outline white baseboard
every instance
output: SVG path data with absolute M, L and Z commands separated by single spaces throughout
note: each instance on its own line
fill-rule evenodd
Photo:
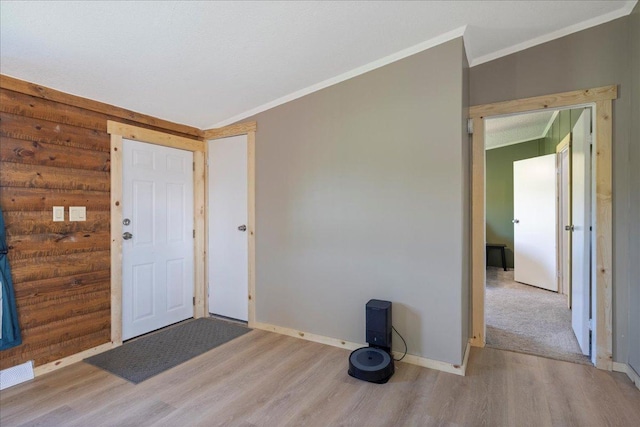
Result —
M 297 338 L 332 346 L 342 348 L 352 351 L 367 345 L 366 344 L 352 342 L 301 331 L 289 328 L 258 322 L 252 322 L 249 326 L 253 328 L 263 330 Z M 467 344 L 462 365 L 456 365 L 445 362 L 430 359 L 415 355 L 407 354 L 403 360 L 403 362 L 419 366 L 463 376 L 465 375 L 466 368 L 471 345 Z M 402 357 L 403 352 L 393 351 L 396 358 Z
M 34 379 L 33 361 L 29 361 L 22 364 L 11 367 L 0 371 L 0 391 L 5 389 L 19 384 Z
M 102 353 L 113 348 L 117 347 L 122 344 L 116 344 L 109 342 L 75 354 L 66 357 L 37 367 L 34 370 L 36 377 L 76 363 L 88 357 Z
M 638 375 L 632 367 L 625 363 L 613 362 L 612 370 L 618 372 L 625 373 L 636 386 L 640 391 L 640 375 Z

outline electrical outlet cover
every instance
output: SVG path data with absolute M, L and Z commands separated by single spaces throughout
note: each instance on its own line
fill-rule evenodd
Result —
M 63 222 L 64 220 L 64 206 L 54 206 L 53 209 L 53 221 L 56 222 Z
M 70 206 L 69 209 L 69 220 L 72 221 L 86 221 L 86 207 L 82 206 Z

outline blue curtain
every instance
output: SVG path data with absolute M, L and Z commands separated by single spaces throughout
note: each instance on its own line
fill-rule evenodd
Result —
M 2 210 L 0 207 L 0 280 L 2 288 L 2 311 L 1 328 L 2 334 L 0 340 L 0 350 L 4 350 L 21 344 L 22 342 L 18 321 L 13 285 L 7 252 L 5 225 Z

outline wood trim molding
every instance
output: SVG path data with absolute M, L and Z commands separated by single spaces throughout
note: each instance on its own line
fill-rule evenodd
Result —
M 111 282 L 111 342 L 115 345 L 122 345 L 122 221 L 123 217 L 122 206 L 122 169 L 123 141 L 122 136 L 113 134 L 111 136 L 110 180 L 111 184 L 110 199 L 111 212 L 110 217 L 110 236 L 111 242 L 110 246 L 111 266 L 110 272 Z
M 474 106 L 470 107 L 469 114 L 471 118 L 477 118 L 530 111 L 540 110 L 578 105 L 600 101 L 617 99 L 617 85 L 610 85 L 591 89 L 581 90 L 521 99 Z
M 560 153 L 561 152 L 570 146 L 571 138 L 571 131 L 561 142 L 557 144 L 555 151 L 556 153 Z
M 204 142 L 199 140 L 182 137 L 161 132 L 121 123 L 109 120 L 107 123 L 107 133 L 120 135 L 124 138 L 174 148 L 190 151 L 204 151 Z
M 0 74 L 0 88 L 9 90 L 20 93 L 65 104 L 123 119 L 137 122 L 147 125 L 180 133 L 193 136 L 197 138 L 202 138 L 202 131 L 196 128 L 189 126 L 175 123 L 107 104 L 97 101 L 73 95 L 8 76 Z
M 206 317 L 208 313 L 207 305 L 208 295 L 206 276 L 206 240 L 205 236 L 206 228 L 206 189 L 205 174 L 206 162 L 205 164 L 206 155 L 204 151 L 194 151 L 194 228 L 195 232 L 194 263 L 194 274 L 195 286 L 194 293 L 195 297 L 194 318 Z
M 250 122 L 244 122 L 231 125 L 219 128 L 215 128 L 202 131 L 204 140 L 216 139 L 221 138 L 241 135 L 250 133 L 251 132 L 256 132 L 257 128 L 257 124 L 254 120 Z
M 345 349 L 352 351 L 367 345 L 363 343 L 357 343 L 339 339 L 301 331 L 294 329 L 258 322 L 254 322 L 252 328 L 272 332 L 296 338 Z M 406 355 L 402 362 L 463 376 L 465 375 L 470 349 L 470 345 L 467 343 L 462 365 L 456 365 L 410 354 Z M 396 358 L 403 357 L 403 352 L 394 351 L 393 353 Z
M 596 102 L 595 117 L 595 141 L 594 145 L 595 165 L 596 204 L 595 209 L 595 249 L 596 311 L 596 328 L 594 332 L 596 345 L 596 367 L 600 369 L 612 370 L 612 309 L 612 250 L 613 240 L 612 217 L 612 100 L 600 100 Z
M 63 358 L 34 368 L 34 376 L 37 377 L 81 361 L 86 358 L 108 351 L 119 346 L 121 344 L 109 343 L 103 344 Z
M 596 351 L 595 366 L 600 369 L 608 370 L 612 369 L 612 228 L 612 159 L 611 155 L 612 141 L 612 100 L 617 97 L 617 85 L 598 88 L 470 107 L 470 113 L 473 117 L 472 158 L 472 277 L 472 346 L 484 346 L 485 342 L 484 296 L 485 288 L 484 253 L 485 242 L 484 183 L 485 150 L 484 143 L 484 119 L 491 116 L 554 108 L 568 107 L 574 105 L 595 104 L 595 164 L 596 200 L 594 224 L 596 237 L 593 243 L 596 263 L 595 285 L 596 291 L 595 311 L 596 327 L 594 338 Z
M 255 204 L 255 131 L 249 131 L 247 135 L 247 171 L 248 175 L 247 179 L 248 191 L 248 261 L 249 298 L 248 305 L 248 324 L 251 328 L 256 320 L 256 283 L 255 260 L 255 243 L 256 223 L 255 219 L 256 215 Z
M 631 366 L 625 363 L 613 362 L 612 365 L 612 370 L 616 372 L 625 373 L 640 391 L 640 377 Z
M 471 251 L 472 255 L 471 262 L 471 277 L 473 286 L 471 291 L 472 305 L 472 328 L 471 345 L 484 348 L 485 340 L 484 302 L 486 279 L 485 269 L 486 261 L 485 228 L 485 165 L 484 120 L 474 119 L 472 139 L 472 223 L 471 230 L 472 234 Z

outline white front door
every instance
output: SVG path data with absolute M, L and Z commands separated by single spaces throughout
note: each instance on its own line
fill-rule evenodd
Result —
M 123 144 L 123 228 L 122 339 L 126 340 L 186 319 L 193 317 L 194 278 L 193 201 L 193 152 L 186 151 L 124 139 Z
M 556 256 L 556 162 L 555 153 L 513 162 L 514 193 L 514 279 L 519 282 L 558 292 Z
M 572 131 L 572 230 L 571 235 L 572 261 L 571 292 L 572 326 L 583 354 L 588 355 L 590 344 L 589 332 L 590 304 L 590 259 L 591 191 L 590 178 L 591 160 L 590 138 L 591 118 L 590 109 L 585 109 L 576 123 Z
M 209 265 L 209 311 L 214 314 L 244 321 L 248 321 L 248 239 L 246 230 L 248 215 L 247 135 L 243 135 L 210 141 L 208 147 L 208 193 Z

